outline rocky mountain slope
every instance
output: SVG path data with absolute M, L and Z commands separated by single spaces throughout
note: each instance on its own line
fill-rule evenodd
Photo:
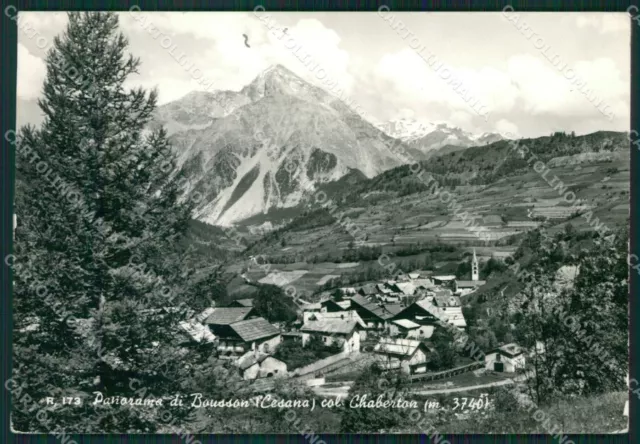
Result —
M 443 154 L 440 149 L 448 146 L 453 148 L 446 150 L 447 153 L 456 151 L 455 147 L 465 148 L 473 146 L 483 146 L 507 138 L 499 133 L 491 133 L 473 134 L 462 129 L 441 121 L 425 123 L 412 119 L 403 118 L 383 123 L 377 126 L 389 136 L 402 140 L 423 153 L 427 157 L 432 157 L 437 153 L 438 155 Z
M 171 140 L 178 157 L 179 166 L 188 179 L 185 194 L 201 200 L 196 209 L 196 217 L 203 222 L 227 226 L 270 209 L 295 207 L 320 186 L 337 180 L 354 170 L 359 170 L 369 178 L 405 162 L 386 147 L 399 143 L 363 119 L 341 101 L 323 90 L 309 84 L 282 66 L 278 65 L 266 70 L 239 92 L 225 91 L 213 93 L 194 92 L 179 100 L 160 107 L 157 112 L 157 122 L 165 125 L 171 133 Z M 418 151 L 402 143 L 405 152 L 421 156 Z

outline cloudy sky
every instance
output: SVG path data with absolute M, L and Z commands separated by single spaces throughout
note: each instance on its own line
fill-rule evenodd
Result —
M 472 132 L 509 131 L 526 137 L 546 135 L 555 130 L 572 131 L 582 134 L 604 129 L 624 131 L 629 129 L 630 36 L 631 22 L 626 13 L 520 13 L 519 22 L 525 21 L 530 31 L 520 31 L 500 13 L 393 13 L 426 49 L 425 55 L 435 54 L 490 111 L 487 119 L 478 116 L 450 85 L 431 69 L 396 31 L 376 13 L 326 13 L 272 13 L 269 20 L 287 29 L 287 34 L 310 55 L 347 94 L 354 104 L 359 104 L 373 120 L 382 121 L 408 117 L 426 122 L 445 121 Z M 270 65 L 281 64 L 312 83 L 322 85 L 285 44 L 288 38 L 278 39 L 281 34 L 270 32 L 264 14 L 226 12 L 198 13 L 123 13 L 119 15 L 122 30 L 129 39 L 131 52 L 142 59 L 140 74 L 131 82 L 149 87 L 158 86 L 160 103 L 166 103 L 203 87 L 182 67 L 141 22 L 151 23 L 170 38 L 177 54 L 185 53 L 208 78 L 214 79 L 219 89 L 239 90 Z M 25 12 L 20 15 L 38 34 L 19 31 L 18 66 L 18 104 L 39 97 L 45 73 L 44 57 L 54 37 L 65 29 L 67 19 L 65 13 Z M 613 121 L 604 115 L 536 48 L 534 40 L 539 37 L 549 46 L 549 54 L 556 54 L 585 81 L 614 115 Z M 245 47 L 243 34 L 247 35 L 250 48 Z M 538 35 L 527 40 L 532 31 Z

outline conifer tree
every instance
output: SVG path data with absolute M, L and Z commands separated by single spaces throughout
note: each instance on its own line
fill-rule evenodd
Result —
M 158 410 L 110 406 L 92 406 L 96 390 L 106 396 L 160 397 L 179 392 L 184 361 L 174 343 L 181 312 L 167 309 L 190 301 L 180 290 L 191 277 L 183 265 L 186 254 L 180 243 L 192 210 L 189 204 L 179 202 L 179 191 L 176 186 L 176 162 L 163 129 L 147 130 L 158 98 L 155 91 L 148 93 L 139 88 L 128 89 L 124 82 L 138 71 L 139 60 L 127 54 L 128 41 L 118 30 L 118 17 L 112 13 L 69 13 L 67 31 L 56 39 L 46 58 L 47 72 L 40 106 L 46 117 L 40 129 L 28 127 L 21 130 L 17 169 L 20 179 L 15 208 L 21 224 L 16 232 L 16 258 L 14 292 L 14 375 L 26 384 L 29 395 L 36 400 L 52 396 L 59 405 L 48 407 L 52 427 L 77 432 L 115 432 L 156 431 Z M 23 431 L 52 431 L 31 413 L 15 410 L 13 416 L 14 428 Z M 82 406 L 62 405 L 61 397 L 80 397 Z

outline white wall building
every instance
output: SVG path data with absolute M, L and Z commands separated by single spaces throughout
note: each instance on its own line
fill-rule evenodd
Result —
M 489 370 L 512 373 L 519 369 L 524 369 L 526 364 L 525 354 L 521 348 L 515 344 L 511 343 L 502 346 L 485 355 L 485 368 Z

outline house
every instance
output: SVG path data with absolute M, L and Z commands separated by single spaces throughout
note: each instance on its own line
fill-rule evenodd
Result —
M 460 281 L 456 280 L 454 283 L 454 292 L 462 295 L 466 295 L 471 293 L 481 286 L 487 282 L 485 281 Z
M 359 294 L 366 297 L 366 296 L 370 296 L 374 295 L 378 293 L 378 291 L 375 284 L 365 284 L 365 285 L 361 287 L 358 291 Z
M 351 287 L 345 287 L 340 289 L 343 295 L 350 296 L 357 294 L 357 292 L 355 288 Z
M 408 275 L 411 280 L 415 280 L 419 278 L 420 277 L 420 273 L 412 272 L 414 273 L 409 273 Z
M 404 296 L 410 296 L 414 294 L 416 290 L 416 286 L 411 282 L 398 282 L 391 286 L 392 290 Z
M 400 336 L 404 338 L 422 340 L 431 338 L 435 329 L 434 326 L 422 325 L 407 319 L 395 319 L 390 324 L 390 336 Z
M 453 281 L 455 281 L 456 277 L 455 275 L 440 275 L 438 276 L 433 276 L 432 279 L 435 285 L 453 285 Z
M 335 303 L 344 310 L 349 310 L 351 306 L 351 301 L 349 300 L 343 300 Z
M 382 338 L 379 343 L 375 345 L 373 352 L 377 363 L 381 368 L 389 370 L 394 369 L 399 369 L 407 374 L 424 373 L 427 369 L 427 357 L 429 353 L 428 347 L 422 341 L 407 339 L 400 339 Z
M 394 291 L 385 284 L 383 284 L 379 283 L 381 284 L 376 284 L 376 287 L 379 293 L 386 294 L 390 294 Z
M 460 299 L 459 297 L 451 295 L 445 296 L 440 296 L 436 295 L 433 299 L 432 304 L 435 309 L 430 311 L 441 320 L 462 329 L 466 328 L 466 322 L 462 310 Z
M 408 332 L 412 330 L 420 327 L 420 325 L 414 322 L 407 319 L 397 319 L 391 321 L 390 326 L 389 333 L 392 337 L 399 336 L 406 337 Z
M 213 310 L 209 316 L 205 319 L 203 323 L 208 326 L 213 334 L 220 336 L 219 331 L 225 331 L 225 327 L 231 324 L 248 319 L 254 316 L 255 310 L 251 307 L 220 307 Z
M 437 325 L 439 319 L 432 313 L 433 309 L 433 305 L 426 299 L 422 299 L 411 304 L 392 317 L 393 320 L 400 319 L 405 319 L 410 320 L 420 325 Z
M 524 369 L 526 363 L 525 354 L 521 347 L 513 343 L 509 343 L 495 349 L 485 355 L 485 367 L 490 370 L 513 373 L 518 369 Z
M 358 331 L 359 327 L 358 322 L 352 319 L 319 319 L 306 321 L 301 329 L 303 347 L 307 344 L 313 335 L 320 336 L 323 343 L 327 346 L 334 344 L 341 346 L 344 353 L 358 353 L 360 350 L 360 336 Z
M 275 349 L 282 341 L 281 333 L 277 328 L 272 325 L 264 318 L 259 317 L 251 319 L 244 320 L 227 325 L 219 327 L 219 340 L 217 349 L 221 358 L 235 359 L 249 351 L 260 351 L 267 354 L 272 353 Z
M 310 313 L 304 317 L 304 322 L 311 321 L 331 319 L 350 320 L 355 320 L 359 327 L 358 329 L 360 337 L 360 340 L 366 340 L 367 336 L 367 324 L 363 321 L 355 310 L 349 310 L 347 311 L 334 312 L 318 313 Z
M 345 310 L 343 309 L 344 304 L 341 304 L 332 299 L 326 299 L 328 300 L 321 301 L 320 304 L 321 309 L 320 312 L 337 312 Z M 346 301 L 347 304 L 350 305 L 350 301 Z M 340 301 L 343 302 L 345 301 Z
M 436 296 L 419 300 L 410 305 L 392 318 L 395 319 L 409 319 L 421 325 L 437 325 L 439 321 L 454 325 L 460 329 L 466 328 L 466 322 L 462 313 L 459 298 L 453 296 L 441 297 Z
M 249 351 L 235 362 L 235 364 L 238 368 L 243 379 L 246 380 L 251 380 L 259 378 L 284 377 L 287 375 L 287 365 L 282 361 L 268 354 L 253 351 Z
M 253 299 L 251 298 L 248 298 L 244 299 L 239 299 L 231 302 L 228 306 L 229 307 L 253 307 Z
M 359 316 L 363 319 L 369 329 L 383 329 L 387 326 L 387 321 L 393 317 L 394 313 L 359 295 L 355 295 L 351 300 L 351 309 L 357 311 Z

